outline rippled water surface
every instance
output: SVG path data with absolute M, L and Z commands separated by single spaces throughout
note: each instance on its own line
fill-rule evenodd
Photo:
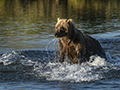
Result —
M 102 90 L 108 89 L 119 90 L 120 88 L 120 29 L 120 1 L 118 0 L 86 0 L 10 0 L 0 0 L 0 90 L 39 90 L 43 89 L 48 90 L 59 90 L 63 89 L 68 90 L 75 90 L 82 89 L 89 90 L 93 89 Z M 58 17 L 62 18 L 73 19 L 75 26 L 85 34 L 87 34 L 95 38 L 99 41 L 106 52 L 107 60 L 105 60 L 97 56 L 91 56 L 91 61 L 83 63 L 81 65 L 75 64 L 72 65 L 68 63 L 56 63 L 57 53 L 57 45 L 58 39 L 54 39 L 54 33 L 55 29 L 54 28 Z

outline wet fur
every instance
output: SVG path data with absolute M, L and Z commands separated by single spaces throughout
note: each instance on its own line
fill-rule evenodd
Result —
M 84 35 L 81 31 L 76 28 L 75 27 L 73 24 L 71 19 L 67 20 L 68 19 L 59 19 L 58 17 L 58 21 L 55 27 L 56 28 L 55 37 L 58 38 L 59 38 L 58 47 L 58 61 L 63 62 L 64 62 L 66 56 L 68 53 L 68 57 L 71 59 L 70 63 L 81 63 L 89 60 L 90 56 L 93 55 L 97 55 L 103 58 L 106 58 L 105 53 L 99 42 L 95 39 L 87 35 Z

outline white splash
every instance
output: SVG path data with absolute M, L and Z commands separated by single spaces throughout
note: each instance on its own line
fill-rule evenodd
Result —
M 53 63 L 48 63 L 46 68 L 49 68 L 48 71 L 46 71 L 42 72 L 45 77 L 47 77 L 47 80 L 51 81 L 55 81 L 57 80 L 61 81 L 74 82 L 79 82 L 83 81 L 81 82 L 86 81 L 84 82 L 88 81 L 86 82 L 98 80 L 102 78 L 102 76 L 98 73 L 93 72 L 97 70 L 97 68 L 94 68 L 90 66 L 81 66 L 77 64 L 70 65 L 70 64 Z
M 49 81 L 56 81 L 71 82 L 89 82 L 103 79 L 104 78 L 106 77 L 103 75 L 107 74 L 107 78 L 109 76 L 108 74 L 110 70 L 119 70 L 120 68 L 119 66 L 117 69 L 115 64 L 112 64 L 108 62 L 104 59 L 98 56 L 91 56 L 90 61 L 88 62 L 82 63 L 81 65 L 75 64 L 70 64 L 66 62 L 67 63 L 60 63 L 52 62 L 54 63 L 50 62 L 48 63 L 44 66 L 40 63 L 39 63 L 37 68 L 35 68 L 35 72 L 36 71 L 38 72 L 40 76 L 44 76 Z
M 8 65 L 12 63 L 14 63 L 18 60 L 19 60 L 20 57 L 19 56 L 15 51 L 12 51 L 12 52 L 8 54 L 8 53 L 3 54 L 1 58 L 0 59 L 0 63 L 3 63 L 4 65 Z
M 99 56 L 92 55 L 90 58 L 89 62 L 88 63 L 89 65 L 94 66 L 106 66 L 107 64 L 106 60 L 103 58 L 102 58 Z
M 13 63 L 18 64 L 18 63 L 26 66 L 33 66 L 33 70 L 38 74 L 38 77 L 44 77 L 49 81 L 56 81 L 71 82 L 89 82 L 99 80 L 106 78 L 105 74 L 106 75 L 107 75 L 107 79 L 110 76 L 111 78 L 111 74 L 110 71 L 115 71 L 120 70 L 120 58 L 117 58 L 113 61 L 117 60 L 116 62 L 112 63 L 113 62 L 108 62 L 110 58 L 106 60 L 97 56 L 91 56 L 89 61 L 87 62 L 82 63 L 81 65 L 75 64 L 70 64 L 66 62 L 64 63 L 48 62 L 43 62 L 45 63 L 35 60 L 37 61 L 32 60 L 32 58 L 28 57 L 26 57 L 23 55 L 18 54 L 17 52 L 13 51 L 14 52 L 3 54 L 0 58 L 0 63 L 3 63 L 3 65 L 9 65 Z M 110 74 L 109 76 L 108 74 L 109 72 Z M 53 60 L 55 59 L 56 60 L 54 57 Z M 42 59 L 44 59 L 43 57 Z M 119 77 L 119 74 L 118 75 Z
M 6 53 L 2 55 L 0 59 L 0 63 L 3 63 L 3 65 L 8 65 L 16 63 L 20 63 L 27 66 L 31 66 L 37 62 L 38 61 L 33 61 L 29 59 L 29 58 L 22 55 L 19 55 L 17 52 L 13 51 L 10 53 Z
M 94 60 L 92 62 L 88 62 L 84 63 L 81 65 L 76 64 L 62 63 L 54 63 L 56 62 L 52 63 L 50 62 L 44 67 L 40 67 L 43 65 L 39 64 L 36 70 L 36 67 L 35 70 L 36 71 L 40 74 L 41 77 L 41 75 L 47 78 L 47 80 L 51 81 L 55 81 L 59 80 L 60 81 L 75 82 L 88 82 L 102 79 L 103 78 L 101 72 L 102 70 L 99 71 L 99 66 L 103 66 L 107 65 L 107 62 L 103 59 L 97 56 L 96 57 L 94 56 Z M 92 59 L 93 57 L 93 56 L 91 57 Z M 42 71 L 43 70 L 45 71 Z
M 58 42 L 59 39 L 57 38 L 55 38 L 49 42 L 48 43 L 46 47 L 46 51 L 49 59 L 51 56 L 49 55 L 48 48 L 48 46 L 50 50 L 54 51 L 54 55 L 55 57 L 54 58 L 56 63 L 57 56 L 56 58 L 57 54 L 57 47 L 56 49 Z
M 50 46 L 49 50 L 50 49 L 53 48 L 53 50 L 55 50 L 55 46 L 57 46 L 56 41 L 57 43 L 59 39 L 57 38 L 55 38 L 50 41 L 48 43 L 46 47 L 46 51 L 48 51 L 48 46 Z

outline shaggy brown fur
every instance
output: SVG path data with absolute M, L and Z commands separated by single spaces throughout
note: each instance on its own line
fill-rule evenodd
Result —
M 69 55 L 67 56 L 71 59 L 70 63 L 81 63 L 87 60 L 89 60 L 90 56 L 93 55 L 97 55 L 103 58 L 106 58 L 105 53 L 99 42 L 93 38 L 87 35 L 84 35 L 80 30 L 76 29 L 74 25 L 73 24 L 71 19 L 67 20 L 68 19 L 61 19 L 59 18 L 57 19 L 58 21 L 55 27 L 56 31 L 54 35 L 55 35 L 56 38 L 60 38 L 58 44 L 58 61 L 63 62 L 64 62 L 64 60 L 67 54 Z

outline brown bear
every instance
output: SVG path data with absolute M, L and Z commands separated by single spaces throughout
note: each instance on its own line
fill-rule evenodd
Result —
M 81 31 L 76 28 L 75 27 L 72 22 L 72 19 L 62 19 L 58 18 L 57 21 L 58 21 L 55 26 L 56 31 L 55 32 L 54 36 L 57 38 L 59 38 L 58 47 L 58 58 L 57 60 L 61 62 L 65 62 L 64 61 L 67 54 L 71 61 L 69 62 L 71 63 L 77 63 L 81 64 L 81 63 L 89 60 L 91 55 L 97 55 L 101 57 L 101 58 L 105 58 L 106 59 L 105 53 L 104 49 L 103 49 L 98 41 L 90 36 L 86 35 L 84 35 Z

